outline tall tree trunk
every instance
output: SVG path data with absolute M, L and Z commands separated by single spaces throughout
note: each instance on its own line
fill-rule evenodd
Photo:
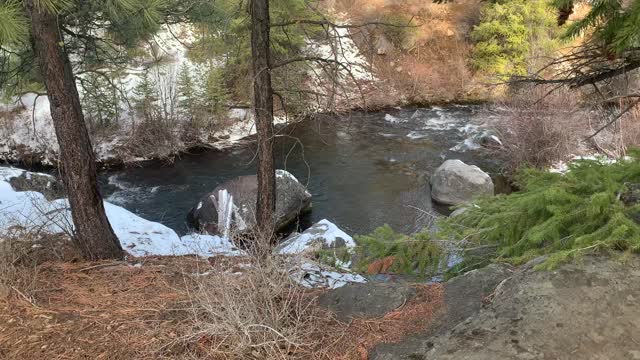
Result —
M 48 12 L 43 6 L 38 6 L 38 0 L 24 0 L 25 8 L 31 19 L 31 28 L 32 44 L 40 65 L 50 103 L 50 109 L 60 150 L 61 170 L 63 180 L 69 199 L 75 230 L 73 240 L 86 259 L 93 260 L 109 258 L 121 258 L 124 254 L 121 246 L 108 221 L 97 183 L 97 173 L 93 150 L 85 123 L 71 65 L 61 37 L 56 15 Z
M 253 66 L 254 104 L 258 142 L 258 170 L 257 174 L 258 188 L 258 195 L 256 209 L 256 218 L 259 230 L 264 234 L 268 234 L 273 230 L 276 199 L 275 165 L 274 156 L 273 95 L 270 67 L 270 28 L 269 5 L 268 0 L 251 0 L 251 9 L 252 27 L 251 41 Z

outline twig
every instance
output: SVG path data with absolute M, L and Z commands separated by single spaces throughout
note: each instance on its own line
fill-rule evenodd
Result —
M 602 131 L 614 123 L 618 120 L 626 113 L 635 107 L 639 102 L 640 104 L 640 98 L 639 98 L 627 107 L 611 120 L 597 130 L 592 134 L 585 139 L 589 140 L 593 138 L 597 135 Z
M 88 271 L 93 269 L 102 268 L 120 265 L 123 264 L 125 264 L 125 262 L 121 261 L 116 261 L 118 262 L 114 262 L 105 264 L 101 264 L 88 267 L 78 270 L 78 272 L 83 272 Z
M 17 293 L 26 301 L 34 307 L 38 307 L 34 302 L 33 300 L 29 298 L 22 292 L 15 287 L 13 286 L 11 286 L 12 291 L 13 290 Z

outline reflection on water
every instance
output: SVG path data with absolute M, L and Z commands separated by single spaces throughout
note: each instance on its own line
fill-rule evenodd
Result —
M 355 113 L 345 119 L 323 116 L 288 127 L 277 139 L 276 154 L 278 167 L 287 169 L 308 187 L 313 196 L 312 222 L 326 218 L 351 233 L 367 233 L 386 222 L 398 231 L 410 232 L 420 229 L 428 220 L 423 211 L 434 207 L 430 200 L 428 179 L 432 171 L 446 159 L 457 158 L 491 172 L 497 168 L 497 162 L 482 150 L 463 152 L 450 150 L 468 139 L 483 123 L 483 116 L 477 107 L 452 106 L 447 108 L 407 109 L 370 113 Z M 209 151 L 198 154 L 185 155 L 173 165 L 126 169 L 102 175 L 103 188 L 109 201 L 119 204 L 150 220 L 161 222 L 181 232 L 186 230 L 184 220 L 186 214 L 202 195 L 212 190 L 217 184 L 236 176 L 255 173 L 254 146 L 226 151 Z

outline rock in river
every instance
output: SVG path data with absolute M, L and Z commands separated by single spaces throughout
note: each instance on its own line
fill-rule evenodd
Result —
M 212 234 L 228 235 L 228 231 L 248 232 L 256 226 L 255 207 L 257 199 L 257 175 L 249 175 L 235 178 L 218 185 L 214 190 L 206 195 L 192 208 L 187 216 L 187 221 L 189 225 L 201 231 L 205 231 Z M 298 214 L 311 210 L 311 195 L 303 185 L 291 174 L 284 170 L 276 170 L 276 231 L 281 229 L 297 218 Z
M 439 167 L 435 171 L 431 178 L 431 194 L 433 199 L 440 203 L 448 205 L 458 205 L 468 203 L 475 197 L 483 195 L 494 195 L 494 185 L 489 175 L 476 166 L 468 165 L 459 160 L 447 160 Z

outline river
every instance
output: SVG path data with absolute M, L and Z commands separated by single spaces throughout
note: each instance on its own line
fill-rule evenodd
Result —
M 447 208 L 432 203 L 429 191 L 429 175 L 446 159 L 460 159 L 469 164 L 474 164 L 494 175 L 499 168 L 499 162 L 486 149 L 480 149 L 467 139 L 480 131 L 490 116 L 479 106 L 455 106 L 395 109 L 384 112 L 357 112 L 344 117 L 320 116 L 290 126 L 281 131 L 277 139 L 276 156 L 278 167 L 288 170 L 307 186 L 313 197 L 313 212 L 301 224 L 305 224 L 327 218 L 350 234 L 365 234 L 386 223 L 401 232 L 412 232 L 421 229 L 430 217 L 425 212 L 432 209 L 446 214 Z M 108 201 L 124 207 L 149 220 L 160 222 L 181 233 L 186 232 L 185 215 L 201 196 L 210 191 L 222 182 L 236 176 L 255 173 L 255 145 L 247 145 L 222 151 L 214 150 L 184 155 L 170 166 L 158 165 L 118 170 L 101 174 L 102 187 Z

